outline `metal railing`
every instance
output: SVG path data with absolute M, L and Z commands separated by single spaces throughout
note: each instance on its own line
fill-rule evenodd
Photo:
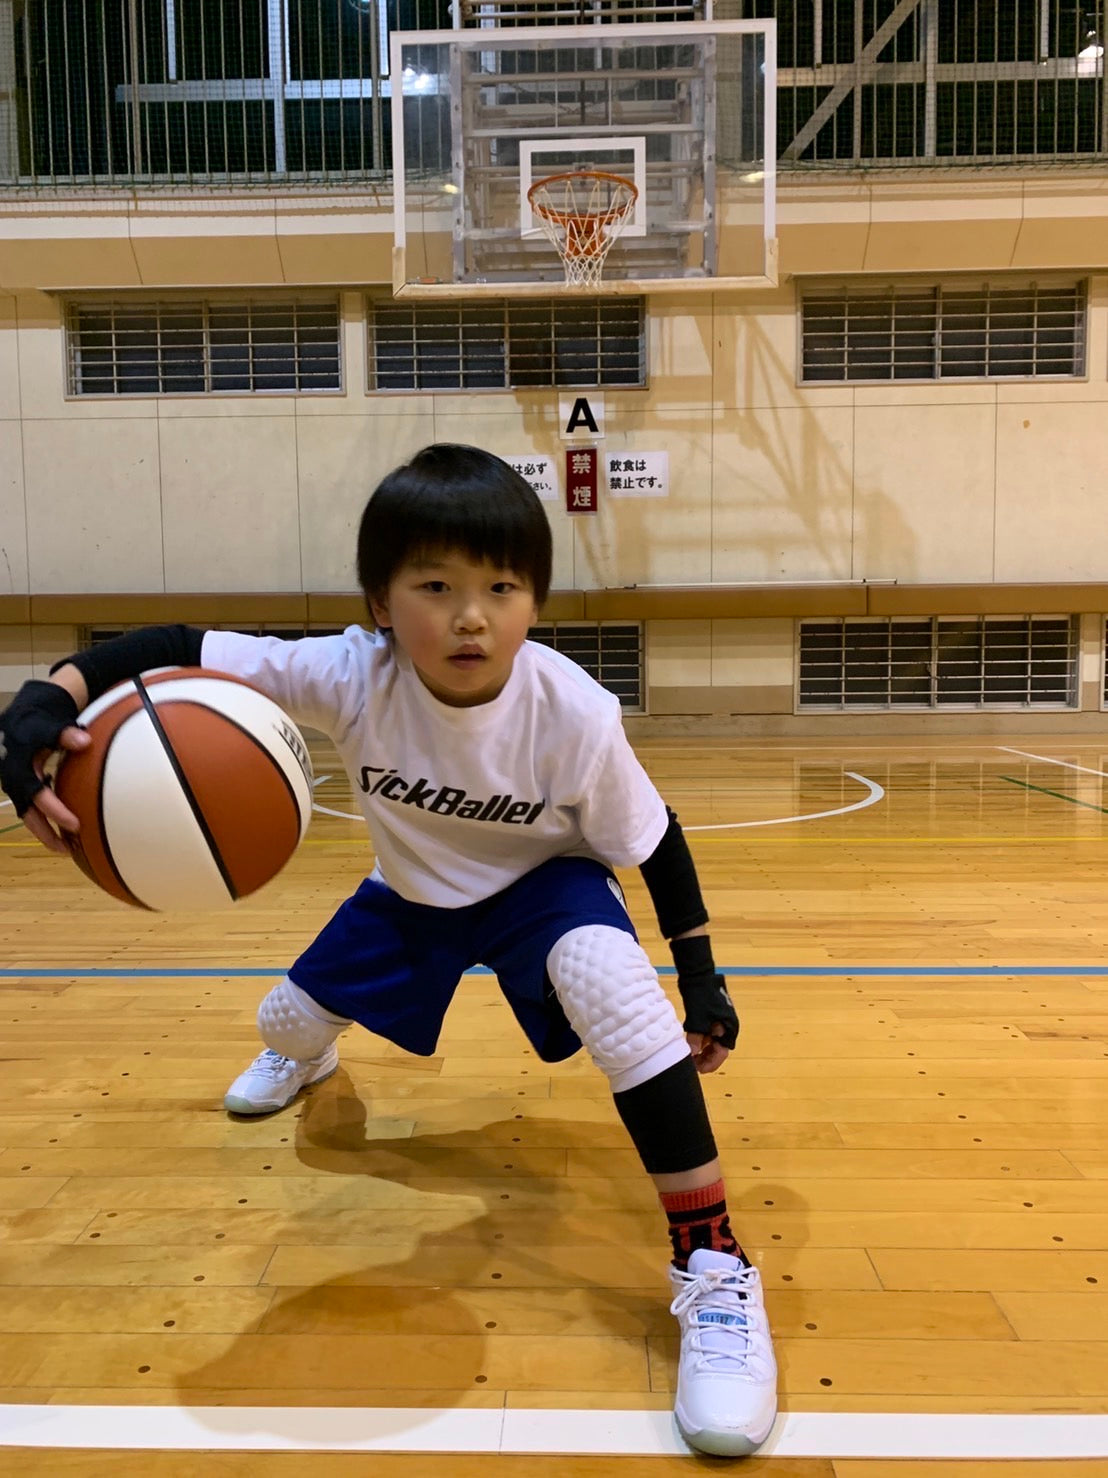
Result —
M 1108 159 L 1108 86 L 1103 51 L 1106 0 L 726 0 L 632 6 L 629 0 L 390 0 L 43 0 L 0 0 L 0 186 L 326 184 L 387 179 L 390 164 L 388 38 L 392 30 L 449 29 L 454 25 L 597 24 L 664 17 L 775 18 L 778 26 L 778 110 L 781 165 L 790 169 L 1100 161 Z

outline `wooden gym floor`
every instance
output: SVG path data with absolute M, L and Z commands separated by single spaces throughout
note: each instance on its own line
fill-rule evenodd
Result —
M 620 1456 L 621 1423 L 647 1411 L 667 1433 L 674 1354 L 662 1219 L 597 1072 L 580 1060 L 547 1070 L 530 1054 L 488 975 L 463 981 L 437 1057 L 417 1060 L 354 1029 L 343 1038 L 341 1070 L 280 1116 L 233 1123 L 220 1108 L 224 1086 L 255 1052 L 255 1002 L 370 865 L 365 835 L 333 752 L 317 747 L 318 813 L 305 846 L 270 889 L 225 915 L 168 917 L 132 912 L 97 894 L 70 865 L 25 842 L 7 807 L 0 828 L 0 1403 L 71 1408 L 70 1421 L 116 1406 L 119 1435 L 141 1428 L 152 1451 L 5 1447 L 0 1468 L 9 1474 L 238 1475 L 299 1473 L 308 1449 L 318 1474 L 414 1478 L 434 1467 L 451 1478 L 665 1476 L 724 1465 L 682 1455 Z M 762 1268 L 781 1367 L 782 1412 L 842 1413 L 863 1435 L 882 1413 L 935 1413 L 936 1422 L 896 1427 L 904 1460 L 943 1415 L 1108 1414 L 1108 744 L 1040 737 L 1023 741 L 641 742 L 642 759 L 688 828 L 710 903 L 717 960 L 729 968 L 744 1028 L 727 1069 L 706 1080 L 738 1233 Z M 296 1418 L 314 1408 L 365 1408 L 408 1408 L 396 1429 L 417 1450 L 424 1422 L 564 1409 L 610 1412 L 614 1437 L 590 1457 L 557 1452 L 567 1423 L 529 1418 L 540 1456 L 320 1453 Z M 993 1471 L 993 1464 L 787 1455 L 745 1467 L 773 1478 L 919 1478 Z M 251 1432 L 281 1450 L 212 1452 L 238 1407 L 269 1408 Z M 1105 1456 L 1082 1463 L 1030 1448 L 1003 1475 L 1108 1472 Z M 187 1452 L 157 1452 L 159 1426 L 187 1413 L 203 1434 Z M 667 963 L 636 873 L 625 878 L 647 950 Z

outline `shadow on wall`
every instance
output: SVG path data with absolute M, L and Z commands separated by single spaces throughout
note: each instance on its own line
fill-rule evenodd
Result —
M 616 587 L 636 584 L 840 581 L 869 578 L 919 579 L 919 545 L 898 504 L 877 486 L 856 483 L 853 392 L 832 386 L 830 396 L 797 387 L 793 341 L 795 309 L 790 298 L 777 312 L 751 298 L 756 308 L 727 332 L 718 301 L 713 316 L 697 316 L 702 347 L 689 357 L 713 369 L 688 374 L 689 399 L 682 401 L 680 363 L 672 354 L 663 375 L 678 388 L 671 402 L 640 411 L 633 400 L 608 396 L 605 450 L 670 450 L 670 493 L 667 499 L 601 497 L 599 515 L 571 518 L 577 585 Z M 528 441 L 560 462 L 565 449 L 551 425 L 548 404 L 524 408 Z M 719 363 L 733 338 L 735 363 Z M 664 341 L 654 356 L 667 354 Z

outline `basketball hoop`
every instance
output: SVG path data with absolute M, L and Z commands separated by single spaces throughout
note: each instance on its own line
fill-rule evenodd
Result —
M 547 177 L 536 181 L 527 191 L 527 198 L 544 231 L 564 262 L 566 286 L 594 287 L 600 284 L 604 263 L 610 248 L 632 215 L 639 193 L 634 183 L 622 177 L 599 171 L 582 170 Z

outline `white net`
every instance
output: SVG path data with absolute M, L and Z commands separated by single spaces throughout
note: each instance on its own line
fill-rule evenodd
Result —
M 602 281 L 603 267 L 610 248 L 633 213 L 638 195 L 637 187 L 628 179 L 598 171 L 577 171 L 548 177 L 535 182 L 528 191 L 528 199 L 540 224 L 563 260 L 566 286 L 594 287 Z

